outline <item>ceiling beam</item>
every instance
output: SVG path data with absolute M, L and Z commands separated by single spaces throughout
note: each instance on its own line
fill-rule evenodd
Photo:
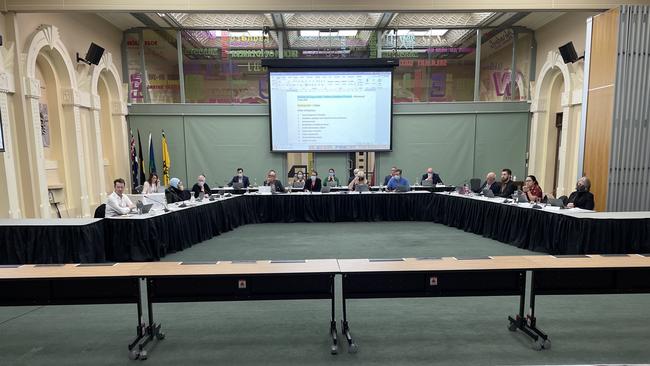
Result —
M 225 0 L 120 0 L 109 1 L 103 0 L 0 0 L 0 11 L 27 12 L 58 12 L 77 11 L 90 12 L 107 11 L 130 12 L 218 12 L 222 13 L 235 12 L 337 12 L 406 12 L 413 11 L 436 12 L 471 11 L 520 11 L 553 10 L 567 11 L 574 10 L 606 10 L 626 4 L 633 5 L 646 5 L 648 0 L 624 0 L 620 1 L 604 0 L 573 0 L 569 2 L 557 0 L 529 0 L 507 1 L 481 0 L 464 1 L 454 0 L 404 0 L 400 1 L 388 0 L 361 1 L 339 0 L 322 1 L 318 0 L 241 0 L 237 1 Z

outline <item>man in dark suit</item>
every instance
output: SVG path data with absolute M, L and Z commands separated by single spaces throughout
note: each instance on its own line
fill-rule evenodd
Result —
M 479 192 L 481 192 L 486 189 L 487 189 L 491 190 L 494 194 L 496 196 L 500 194 L 500 186 L 498 182 L 496 180 L 496 174 L 493 172 L 489 172 L 486 176 L 486 180 L 480 188 Z
M 392 167 L 391 168 L 391 174 L 386 176 L 384 179 L 384 181 L 383 185 L 386 186 L 388 185 L 388 183 L 393 176 L 394 176 L 397 169 L 397 168 L 398 167 L 394 166 Z
M 304 188 L 306 191 L 319 192 L 321 191 L 322 186 L 322 182 L 317 173 L 314 169 L 311 172 L 310 179 L 306 181 Z
M 228 186 L 233 186 L 234 183 L 242 183 L 242 188 L 245 188 L 249 187 L 249 178 L 243 174 L 243 169 L 238 167 L 237 171 L 237 175 L 233 177 L 229 183 L 228 182 Z
M 508 168 L 503 168 L 501 174 L 501 181 L 499 193 L 496 195 L 505 198 L 509 198 L 516 192 L 517 188 L 512 180 L 512 171 Z
M 423 185 L 428 184 L 432 184 L 430 185 L 434 186 L 437 184 L 443 184 L 443 183 L 439 175 L 433 171 L 432 167 L 428 168 L 426 173 L 422 175 L 421 184 Z

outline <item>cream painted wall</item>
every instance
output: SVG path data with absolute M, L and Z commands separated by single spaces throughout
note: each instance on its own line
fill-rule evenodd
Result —
M 23 14 L 1 13 L 0 18 L 0 32 L 4 39 L 0 55 L 0 99 L 7 152 L 0 154 L 0 172 L 4 180 L 0 183 L 0 218 L 45 217 L 56 217 L 55 210 L 51 210 L 47 192 L 60 193 L 62 217 L 91 217 L 94 209 L 106 199 L 107 188 L 103 165 L 102 144 L 105 131 L 101 129 L 100 116 L 108 116 L 109 135 L 118 138 L 109 138 L 114 148 L 121 151 L 126 149 L 126 105 L 122 96 L 121 65 L 121 31 L 93 14 Z M 91 41 L 107 49 L 98 67 L 76 63 L 76 51 L 84 55 Z M 48 104 L 51 146 L 43 147 L 40 125 L 39 102 Z M 114 161 L 116 176 L 128 177 L 128 152 L 122 152 Z M 101 102 L 97 82 L 100 73 L 110 80 L 103 93 L 106 101 Z
M 47 24 L 56 26 L 69 51 L 71 60 L 76 61 L 76 51 L 83 57 L 86 53 L 91 42 L 95 42 L 113 55 L 113 63 L 117 66 L 118 70 L 122 71 L 121 56 L 121 52 L 122 32 L 104 19 L 92 13 L 18 13 L 16 16 L 20 32 L 18 42 L 20 50 L 24 49 L 25 42 L 34 30 L 41 24 Z
M 592 16 L 598 14 L 598 12 L 569 12 L 536 30 L 535 34 L 537 45 L 536 74 L 538 76 L 547 57 L 548 51 L 557 51 L 558 47 L 572 41 L 579 56 L 583 56 L 585 49 L 586 27 L 586 20 Z

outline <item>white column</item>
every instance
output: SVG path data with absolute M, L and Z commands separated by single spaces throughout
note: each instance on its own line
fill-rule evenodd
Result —
M 83 153 L 83 144 L 80 111 L 80 97 L 79 92 L 75 89 L 70 88 L 62 91 L 64 116 L 67 121 L 61 124 L 63 129 L 62 133 L 63 141 L 63 148 L 65 163 L 66 196 L 68 203 L 75 202 L 79 203 L 81 217 L 91 217 L 90 210 L 88 191 L 86 184 L 86 170 L 85 157 Z M 70 127 L 74 127 L 73 131 L 69 130 Z
M 27 128 L 28 142 L 26 140 L 30 166 L 29 170 L 32 174 L 32 181 L 30 183 L 35 188 L 33 192 L 34 196 L 35 212 L 38 217 L 47 218 L 51 217 L 47 180 L 44 163 L 45 159 L 41 130 L 41 125 L 39 109 L 40 87 L 40 82 L 38 79 L 25 77 L 23 81 L 27 110 L 25 123 L 31 124 L 31 128 Z
M 105 202 L 107 196 L 106 192 L 107 192 L 105 172 L 103 151 L 102 138 L 102 132 L 100 120 L 101 118 L 100 114 L 101 104 L 99 95 L 93 94 L 91 97 L 91 116 L 92 120 L 91 123 L 93 124 L 95 133 L 93 137 L 94 139 L 95 148 L 91 150 L 95 152 L 95 157 L 99 171 L 98 174 L 98 182 L 94 182 L 98 185 L 99 193 L 99 202 Z M 112 133 L 108 131 L 104 131 L 104 133 Z
M 22 217 L 20 206 L 17 178 L 18 174 L 15 169 L 14 152 L 17 147 L 13 145 L 13 132 L 11 126 L 8 105 L 8 98 L 7 94 L 13 94 L 15 90 L 13 75 L 4 72 L 0 72 L 0 113 L 2 117 L 2 127 L 5 151 L 0 154 L 0 157 L 3 161 L 6 175 L 2 179 L 2 184 L 4 184 L 7 190 L 9 211 L 8 212 L 8 217 L 17 219 Z

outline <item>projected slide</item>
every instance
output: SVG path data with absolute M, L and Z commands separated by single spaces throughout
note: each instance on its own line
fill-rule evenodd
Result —
M 390 71 L 362 71 L 278 72 L 270 71 L 271 99 L 272 151 L 377 151 L 390 149 L 391 133 L 391 96 L 392 92 Z

